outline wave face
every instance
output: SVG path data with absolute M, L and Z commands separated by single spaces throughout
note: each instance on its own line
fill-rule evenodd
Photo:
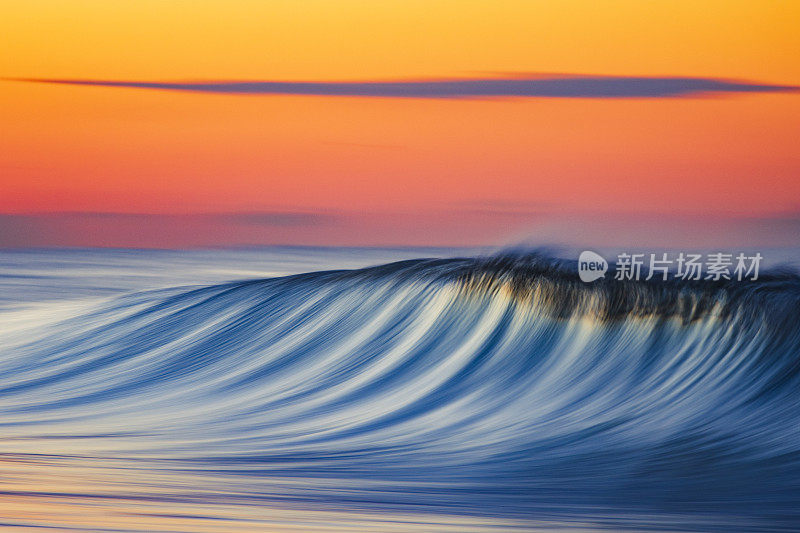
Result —
M 484 258 L 412 260 L 352 271 L 328 271 L 199 287 L 141 291 L 56 313 L 49 307 L 8 322 L 0 338 L 0 465 L 5 494 L 20 496 L 226 502 L 380 512 L 409 512 L 554 523 L 560 527 L 690 531 L 796 531 L 800 522 L 800 278 L 776 272 L 753 282 L 578 282 L 574 265 L 534 254 Z M 51 472 L 72 472 L 80 481 L 58 489 L 42 480 Z M 22 480 L 11 488 L 8 474 L 11 463 Z

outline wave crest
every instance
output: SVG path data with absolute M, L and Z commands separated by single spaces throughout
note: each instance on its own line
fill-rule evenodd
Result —
M 0 363 L 0 416 L 11 437 L 25 440 L 33 450 L 46 450 L 53 442 L 81 438 L 87 456 L 116 458 L 244 479 L 252 491 L 273 495 L 279 479 L 280 493 L 304 500 L 484 513 L 491 507 L 513 516 L 558 516 L 602 513 L 635 525 L 641 513 L 680 514 L 664 520 L 668 527 L 704 529 L 709 515 L 739 516 L 742 530 L 765 524 L 780 530 L 800 521 L 800 422 L 798 308 L 800 281 L 791 273 L 771 273 L 754 282 L 579 282 L 574 265 L 535 253 L 479 258 L 408 261 L 353 271 L 333 271 L 129 295 L 66 321 L 46 324 L 1 339 L 5 354 Z M 781 494 L 781 498 L 755 503 L 754 494 Z

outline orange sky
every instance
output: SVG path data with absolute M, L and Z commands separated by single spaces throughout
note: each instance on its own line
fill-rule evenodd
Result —
M 207 94 L 131 88 L 76 86 L 0 81 L 0 214 L 75 211 L 141 213 L 251 212 L 270 211 L 389 214 L 399 212 L 425 214 L 505 206 L 532 212 L 606 211 L 716 213 L 757 217 L 796 212 L 800 206 L 800 95 L 791 93 L 731 94 L 668 98 L 506 98 L 439 99 Z M 156 81 L 187 80 L 368 80 L 508 76 L 518 72 L 629 76 L 684 76 L 800 86 L 800 1 L 486 1 L 218 0 L 56 1 L 4 2 L 0 7 L 0 77 Z M 331 244 L 357 241 L 333 233 L 326 234 Z

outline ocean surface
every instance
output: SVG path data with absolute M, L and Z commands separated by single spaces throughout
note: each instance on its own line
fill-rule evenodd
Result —
M 0 526 L 10 530 L 235 532 L 240 531 L 453 531 L 800 531 L 800 279 L 793 269 L 769 265 L 756 281 L 578 281 L 575 262 L 538 252 L 429 249 L 283 248 L 177 251 L 86 249 L 0 251 Z

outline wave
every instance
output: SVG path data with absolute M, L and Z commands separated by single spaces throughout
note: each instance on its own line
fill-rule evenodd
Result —
M 0 333 L 0 426 L 4 431 L 0 452 L 123 461 L 156 471 L 216 477 L 212 490 L 232 496 L 231 485 L 245 483 L 251 496 L 299 502 L 325 502 L 345 508 L 410 510 L 535 519 L 584 520 L 603 527 L 711 531 L 796 531 L 800 518 L 800 277 L 790 272 L 772 272 L 747 282 L 578 281 L 575 264 L 534 253 L 490 257 L 405 261 L 353 271 L 334 271 L 129 294 L 61 319 L 40 319 Z

